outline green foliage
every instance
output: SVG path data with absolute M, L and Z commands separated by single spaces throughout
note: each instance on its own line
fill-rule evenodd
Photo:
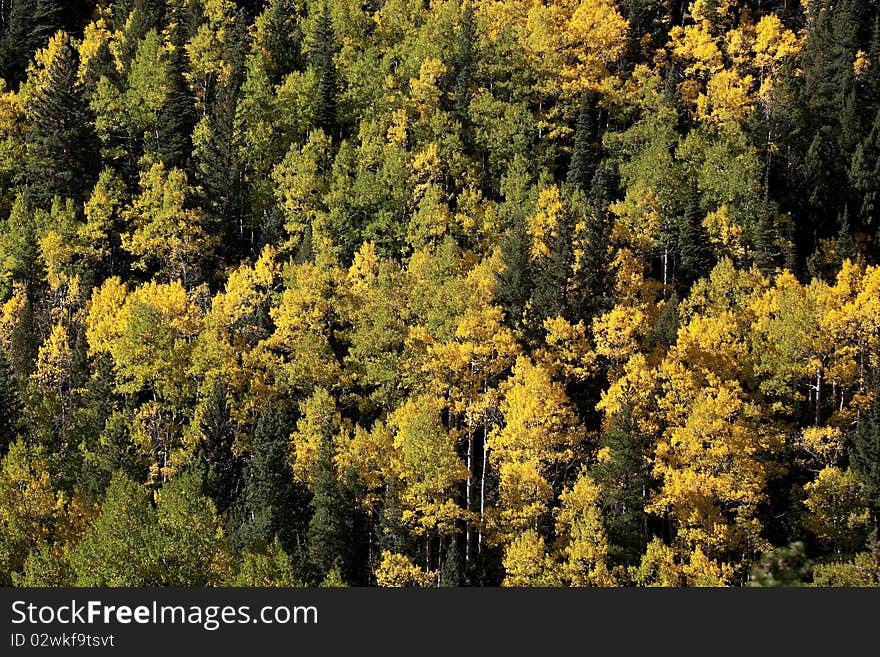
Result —
M 232 503 L 237 482 L 237 465 L 233 450 L 235 437 L 228 404 L 226 388 L 221 379 L 215 383 L 205 401 L 204 411 L 200 421 L 200 439 L 194 460 L 197 470 L 201 473 L 203 494 L 212 500 L 221 516 L 227 511 Z
M 337 80 L 334 56 L 336 48 L 335 43 L 335 36 L 328 1 L 324 0 L 317 22 L 316 30 L 313 37 L 314 45 L 309 53 L 310 62 L 317 72 L 318 82 L 318 92 L 315 99 L 316 106 L 315 113 L 315 126 L 323 131 L 334 140 L 338 134 L 337 103 Z
M 812 575 L 813 564 L 806 556 L 804 543 L 798 541 L 790 544 L 786 547 L 779 547 L 762 555 L 760 562 L 752 567 L 750 585 L 762 587 L 781 587 L 802 586 L 809 582 Z
M 350 504 L 343 483 L 339 480 L 334 462 L 334 442 L 332 436 L 327 436 L 320 442 L 312 483 L 313 498 L 311 503 L 312 513 L 308 528 L 309 562 L 315 573 L 315 579 L 321 581 L 334 569 L 351 568 L 351 548 L 352 524 Z
M 159 501 L 155 509 L 144 488 L 117 472 L 108 487 L 100 515 L 73 552 L 72 560 L 78 586 L 201 586 L 217 583 L 226 566 L 225 538 L 213 503 L 201 496 L 199 479 L 193 474 L 185 474 L 162 487 L 158 494 Z
M 42 52 L 28 81 L 25 111 L 32 126 L 27 138 L 28 155 L 27 164 L 27 177 L 30 184 L 30 194 L 38 204 L 45 206 L 57 195 L 81 198 L 91 186 L 97 168 L 96 141 L 92 127 L 93 122 L 84 98 L 83 90 L 77 79 L 78 55 L 70 36 L 60 31 Z
M 288 442 L 290 433 L 282 412 L 274 406 L 268 406 L 261 412 L 254 434 L 252 455 L 245 469 L 243 490 L 237 502 L 238 507 L 235 511 L 239 523 L 236 539 L 238 545 L 258 549 L 271 543 L 277 535 L 285 552 L 299 556 L 303 547 L 304 520 L 305 514 L 302 490 L 295 484 L 289 462 Z

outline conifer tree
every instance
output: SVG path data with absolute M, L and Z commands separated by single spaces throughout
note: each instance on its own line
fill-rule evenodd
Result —
M 453 60 L 454 82 L 452 93 L 453 97 L 453 115 L 462 127 L 463 142 L 467 145 L 471 142 L 472 136 L 469 129 L 470 121 L 468 113 L 476 69 L 476 51 L 475 47 L 476 31 L 476 24 L 472 0 L 465 0 L 462 7 L 459 29 L 456 38 L 456 48 Z
M 195 99 L 184 78 L 184 72 L 186 68 L 186 54 L 181 44 L 170 53 L 169 62 L 171 87 L 159 114 L 158 128 L 159 158 L 168 168 L 186 169 L 192 152 L 192 133 L 196 123 Z
M 11 87 L 22 80 L 29 60 L 33 52 L 31 38 L 31 32 L 34 22 L 35 0 L 14 0 L 11 7 L 8 18 L 5 22 L 3 33 L 0 37 L 0 75 Z
M 641 434 L 636 425 L 632 403 L 625 403 L 621 409 L 611 418 L 607 430 L 603 432 L 599 447 L 610 455 L 595 465 L 591 474 L 602 491 L 601 503 L 605 511 L 604 520 L 608 536 L 612 558 L 628 565 L 637 564 L 647 545 L 649 539 L 646 513 L 644 508 L 651 481 L 647 466 L 650 450 L 649 438 Z
M 292 0 L 271 0 L 266 8 L 267 20 L 267 33 L 265 39 L 270 61 L 266 66 L 271 84 L 276 85 L 281 83 L 286 75 L 302 67 L 300 52 L 302 45 L 302 34 L 296 9 Z
M 36 0 L 34 4 L 34 10 L 32 27 L 30 35 L 30 46 L 35 49 L 44 47 L 52 36 L 63 26 L 62 19 L 63 8 L 66 3 L 60 0 Z
M 461 558 L 456 538 L 452 536 L 450 544 L 447 548 L 443 562 L 440 577 L 440 587 L 459 587 L 464 585 L 464 578 L 462 572 L 462 567 Z
M 567 176 L 568 184 L 584 192 L 589 192 L 597 167 L 600 155 L 600 139 L 597 121 L 598 110 L 596 106 L 596 94 L 588 91 L 583 93 L 575 131 L 575 140 Z
M 678 239 L 679 265 L 676 278 L 683 291 L 687 291 L 692 284 L 697 280 L 708 274 L 713 264 L 708 236 L 703 225 L 703 215 L 700 209 L 697 193 L 692 193 L 691 197 L 680 225 Z
M 201 437 L 196 456 L 196 466 L 202 477 L 202 493 L 212 500 L 220 514 L 225 514 L 232 502 L 237 482 L 236 461 L 232 449 L 235 438 L 229 410 L 226 388 L 221 379 L 214 384 L 206 401 L 206 407 L 200 423 Z
M 305 545 L 303 532 L 305 509 L 302 490 L 294 482 L 293 473 L 289 464 L 288 445 L 290 431 L 282 412 L 272 404 L 262 411 L 255 430 L 253 452 L 246 471 L 245 486 L 241 499 L 242 507 L 238 511 L 240 516 L 239 543 L 243 546 L 267 546 L 277 535 L 286 553 L 293 555 L 300 554 Z
M 876 369 L 871 372 L 869 379 L 874 396 L 870 405 L 860 415 L 857 426 L 852 438 L 853 449 L 851 454 L 852 464 L 854 469 L 863 483 L 874 517 L 875 526 L 880 527 L 880 374 Z
M 83 97 L 83 90 L 77 79 L 78 56 L 69 36 L 64 33 L 58 33 L 43 52 L 42 69 L 38 71 L 39 81 L 27 100 L 26 112 L 32 123 L 32 129 L 28 135 L 27 179 L 30 185 L 30 196 L 41 206 L 47 206 L 54 196 L 81 198 L 93 186 L 98 166 L 96 137 L 93 128 L 93 119 Z
M 318 79 L 318 91 L 316 99 L 315 116 L 315 125 L 322 130 L 330 137 L 334 139 L 339 138 L 339 131 L 337 111 L 337 76 L 334 55 L 336 50 L 335 43 L 335 36 L 328 1 L 324 0 L 318 20 L 314 40 L 315 45 L 310 53 L 311 65 L 315 68 Z
M 15 380 L 14 374 L 4 351 L 0 348 L 0 459 L 5 455 L 9 445 L 16 440 L 20 428 L 21 416 L 21 405 L 18 393 L 18 386 Z
M 319 447 L 312 483 L 313 497 L 311 503 L 312 515 L 308 529 L 308 546 L 309 562 L 314 572 L 316 581 L 321 581 L 334 566 L 338 566 L 343 572 L 343 578 L 351 569 L 352 521 L 350 503 L 343 484 L 339 479 L 334 461 L 335 450 L 333 436 L 325 435 Z

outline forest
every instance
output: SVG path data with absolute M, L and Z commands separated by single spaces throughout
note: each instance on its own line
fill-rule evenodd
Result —
M 880 586 L 880 4 L 851 0 L 1 0 L 0 28 L 0 586 Z

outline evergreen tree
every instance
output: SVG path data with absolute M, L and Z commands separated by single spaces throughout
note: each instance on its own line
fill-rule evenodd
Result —
M 651 484 L 648 461 L 650 438 L 641 434 L 636 424 L 632 404 L 628 402 L 612 418 L 600 441 L 600 448 L 607 451 L 610 457 L 597 463 L 590 473 L 602 491 L 602 503 L 609 543 L 609 554 L 620 563 L 632 565 L 638 563 L 648 543 L 648 517 L 644 510 L 646 498 Z
M 527 326 L 531 339 L 539 339 L 543 334 L 543 324 L 545 319 L 560 316 L 573 320 L 572 309 L 576 304 L 576 300 L 572 277 L 573 263 L 575 255 L 573 241 L 573 212 L 570 199 L 566 198 L 563 202 L 563 208 L 548 243 L 548 254 L 530 258 L 532 288 Z
M 496 297 L 505 311 L 505 318 L 510 326 L 520 328 L 522 324 L 527 303 L 532 293 L 533 286 L 529 258 L 530 242 L 527 230 L 527 218 L 534 204 L 532 181 L 529 164 L 525 158 L 518 155 L 513 159 L 500 183 L 500 190 L 505 202 L 500 207 L 501 215 L 504 219 L 505 230 L 501 240 L 501 251 L 503 267 L 497 275 L 498 281 Z
M 0 77 L 6 80 L 9 86 L 13 86 L 22 80 L 29 60 L 33 53 L 31 35 L 34 23 L 35 0 L 14 0 L 0 40 Z
M 579 242 L 578 264 L 575 285 L 576 297 L 573 320 L 590 322 L 595 316 L 608 309 L 610 298 L 610 272 L 611 246 L 610 242 L 612 223 L 605 201 L 586 201 L 578 193 L 572 201 L 575 208 L 582 207 L 582 223 L 584 227 Z M 607 174 L 604 163 L 594 174 L 591 189 L 597 195 L 601 193 L 597 188 L 603 184 L 602 179 Z
M 34 50 L 44 47 L 56 32 L 63 27 L 62 16 L 63 8 L 66 3 L 61 0 L 36 0 L 34 4 L 34 10 L 32 27 L 30 35 L 30 45 Z
M 568 184 L 586 193 L 590 190 L 600 157 L 600 139 L 598 121 L 597 95 L 593 92 L 589 91 L 583 93 L 575 131 L 575 140 L 567 176 Z
M 328 1 L 324 0 L 320 14 L 318 18 L 313 48 L 310 54 L 311 65 L 315 68 L 318 79 L 318 92 L 316 97 L 315 118 L 315 125 L 322 130 L 329 136 L 334 139 L 339 137 L 339 131 L 337 111 L 337 77 L 334 59 L 335 49 L 335 35 L 332 23 Z
M 397 554 L 408 554 L 412 543 L 408 532 L 402 521 L 402 510 L 397 498 L 396 487 L 392 481 L 386 486 L 384 501 L 381 508 L 377 533 L 377 546 L 380 551 L 387 551 Z
M 863 483 L 874 517 L 875 526 L 880 527 L 880 371 L 874 369 L 869 376 L 870 388 L 873 392 L 874 396 L 869 406 L 860 415 L 856 429 L 852 437 L 852 445 L 851 460 L 853 468 Z
M 803 542 L 797 541 L 764 553 L 761 558 L 759 563 L 752 567 L 750 586 L 769 587 L 778 587 L 803 586 L 812 577 L 812 562 L 807 558 Z
M 464 579 L 462 571 L 462 561 L 458 547 L 457 538 L 453 536 L 446 552 L 441 570 L 440 579 L 440 587 L 459 587 L 464 585 Z
M 768 204 L 764 203 L 760 208 L 754 231 L 753 262 L 762 272 L 771 273 L 777 265 L 777 261 L 780 254 L 778 245 L 779 241 L 778 228 L 774 222 L 775 216 Z
M 506 319 L 513 327 L 519 327 L 523 320 L 525 308 L 532 291 L 529 263 L 529 241 L 524 220 L 518 220 L 504 235 L 501 246 L 504 268 L 499 274 L 499 280 L 496 295 L 505 310 Z
M 242 163 L 239 156 L 235 117 L 237 104 L 245 74 L 244 63 L 247 40 L 246 27 L 239 15 L 227 45 L 226 59 L 230 67 L 230 73 L 222 85 L 217 89 L 207 115 L 202 121 L 200 139 L 196 140 L 194 156 L 201 205 L 206 212 L 206 223 L 211 230 L 222 237 L 223 256 L 229 261 L 237 261 L 242 254 L 241 250 L 245 236 L 245 221 L 249 211 L 247 206 L 249 195 L 244 179 Z M 185 126 L 180 125 L 181 141 L 185 140 Z M 177 102 L 183 103 L 189 101 L 182 94 Z
M 271 85 L 279 85 L 289 73 L 302 68 L 300 53 L 302 45 L 302 34 L 295 5 L 292 0 L 272 0 L 266 9 L 267 17 L 267 31 L 265 42 L 269 57 L 267 69 Z
M 176 46 L 170 55 L 169 60 L 171 79 L 171 87 L 159 114 L 158 127 L 159 157 L 168 169 L 173 168 L 186 169 L 192 150 L 192 135 L 197 119 L 194 97 L 183 76 L 187 66 L 187 55 L 182 46 Z
M 232 450 L 234 441 L 234 428 L 231 422 L 225 384 L 219 380 L 212 388 L 200 423 L 201 437 L 196 454 L 196 467 L 201 472 L 203 494 L 212 500 L 220 514 L 225 514 L 232 502 L 237 482 L 237 470 L 235 457 Z
M 30 196 L 39 206 L 47 206 L 55 196 L 70 197 L 81 199 L 94 184 L 98 170 L 97 142 L 93 127 L 93 118 L 84 99 L 82 87 L 77 79 L 78 56 L 69 36 L 62 33 L 55 37 L 48 48 L 50 59 L 44 72 L 44 81 L 28 99 L 26 110 L 32 122 L 32 128 L 28 135 L 28 151 L 27 174 Z
M 125 39 L 121 45 L 122 60 L 128 65 L 134 57 L 140 42 L 150 30 L 161 31 L 161 24 L 164 14 L 164 0 L 133 0 L 133 5 L 124 26 Z
M 312 483 L 313 497 L 311 503 L 312 515 L 308 529 L 308 546 L 309 562 L 314 572 L 314 581 L 321 581 L 334 566 L 339 566 L 347 582 L 351 579 L 346 576 L 351 567 L 352 523 L 350 503 L 343 484 L 339 479 L 334 461 L 335 445 L 332 436 L 325 435 L 320 445 Z
M 702 222 L 703 214 L 700 209 L 698 196 L 695 189 L 679 226 L 678 242 L 679 264 L 675 277 L 683 293 L 686 293 L 692 284 L 710 272 L 714 263 L 708 236 Z
M 476 24 L 472 0 L 465 0 L 462 9 L 459 29 L 456 38 L 456 46 L 453 62 L 454 81 L 452 93 L 453 97 L 453 115 L 461 126 L 463 141 L 466 146 L 470 144 L 472 137 L 470 127 L 469 108 L 476 69 L 476 51 L 475 47 L 476 31 Z
M 263 410 L 258 421 L 254 436 L 253 452 L 246 471 L 246 482 L 240 501 L 237 519 L 239 523 L 237 543 L 243 547 L 252 546 L 256 549 L 269 544 L 277 534 L 285 551 L 293 556 L 299 554 L 303 547 L 303 532 L 305 511 L 304 495 L 300 487 L 295 484 L 289 461 L 288 443 L 290 431 L 281 411 L 271 404 Z
M 8 448 L 16 439 L 20 428 L 21 416 L 21 405 L 18 393 L 18 387 L 14 374 L 4 351 L 0 348 L 0 460 L 6 453 Z

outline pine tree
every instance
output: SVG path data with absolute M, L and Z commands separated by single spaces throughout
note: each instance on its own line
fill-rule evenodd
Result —
M 638 563 L 648 543 L 647 518 L 644 508 L 651 481 L 647 466 L 650 447 L 649 437 L 642 435 L 636 425 L 632 403 L 627 402 L 610 420 L 607 430 L 603 433 L 599 447 L 611 455 L 596 464 L 591 472 L 592 477 L 602 490 L 601 502 L 605 512 L 604 519 L 609 541 L 610 555 L 621 563 L 633 565 Z
M 853 468 L 863 483 L 873 512 L 875 525 L 880 528 L 880 371 L 873 369 L 868 378 L 874 396 L 869 406 L 860 415 L 856 429 L 852 437 L 853 448 L 850 456 Z
M 83 96 L 83 90 L 77 79 L 77 53 L 68 35 L 61 33 L 55 37 L 47 48 L 48 61 L 42 74 L 44 83 L 28 98 L 26 111 L 32 122 L 32 129 L 28 135 L 27 179 L 30 185 L 30 196 L 39 206 L 47 206 L 55 196 L 81 198 L 93 187 L 97 174 L 98 163 L 96 138 L 93 128 L 93 118 Z
M 30 35 L 30 46 L 34 49 L 45 47 L 51 37 L 63 26 L 62 17 L 64 2 L 60 0 L 37 0 L 34 4 L 33 25 Z
M 18 393 L 18 387 L 14 374 L 4 351 L 0 348 L 0 459 L 5 455 L 10 444 L 15 441 L 20 430 L 21 414 L 21 405 Z
M 679 266 L 675 274 L 676 281 L 685 295 L 692 284 L 710 272 L 714 263 L 707 233 L 702 222 L 703 215 L 700 209 L 698 196 L 695 189 L 691 194 L 689 203 L 679 226 L 678 242 Z
M 154 29 L 158 31 L 161 29 L 161 23 L 164 13 L 163 0 L 135 0 L 124 27 L 125 37 L 121 45 L 122 60 L 127 64 L 133 59 L 137 50 L 139 43 L 148 32 Z
M 564 317 L 572 321 L 572 309 L 576 304 L 572 282 L 572 267 L 575 255 L 573 241 L 573 215 L 570 199 L 565 199 L 558 219 L 547 244 L 548 254 L 530 258 L 531 276 L 533 286 L 530 301 L 531 314 L 528 329 L 533 339 L 537 339 L 543 332 L 543 325 L 545 318 Z
M 192 150 L 192 134 L 197 118 L 194 97 L 183 76 L 186 66 L 186 53 L 182 45 L 174 48 L 169 58 L 172 85 L 164 104 L 160 110 L 158 124 L 159 140 L 159 159 L 169 168 L 186 169 Z
M 469 107 L 476 70 L 476 51 L 475 47 L 476 33 L 476 24 L 472 0 L 465 0 L 462 9 L 459 29 L 456 39 L 456 47 L 453 59 L 454 83 L 452 92 L 453 96 L 453 115 L 462 127 L 463 140 L 466 145 L 472 137 L 470 129 Z
M 300 54 L 302 39 L 302 34 L 295 6 L 292 0 L 272 0 L 266 10 L 267 14 L 267 33 L 265 39 L 265 44 L 268 51 L 270 62 L 266 65 L 271 85 L 280 84 L 287 75 L 295 70 L 301 69 L 302 65 Z
M 440 587 L 459 587 L 464 585 L 464 578 L 462 572 L 462 562 L 456 537 L 452 537 L 449 547 L 447 548 L 440 575 Z
M 596 106 L 597 96 L 594 92 L 587 91 L 583 94 L 575 131 L 575 140 L 567 176 L 568 184 L 586 193 L 589 191 L 597 168 L 600 156 L 600 140 L 597 117 L 598 111 Z
M 239 260 L 245 239 L 245 219 L 249 213 L 248 202 L 249 196 L 239 155 L 235 116 L 242 83 L 245 75 L 244 62 L 247 40 L 246 27 L 238 16 L 227 44 L 226 60 L 230 68 L 230 74 L 217 89 L 206 116 L 201 121 L 200 139 L 194 140 L 194 157 L 201 205 L 206 213 L 206 223 L 213 233 L 221 235 L 222 256 L 231 261 Z
M 334 566 L 339 566 L 346 581 L 350 581 L 349 575 L 351 564 L 352 520 L 348 497 L 342 483 L 339 479 L 334 461 L 335 444 L 332 436 L 328 435 L 322 440 L 318 454 L 312 484 L 313 497 L 311 502 L 312 514 L 308 529 L 308 547 L 309 561 L 314 573 L 314 581 L 321 581 Z
M 234 433 L 229 411 L 226 387 L 220 379 L 212 387 L 200 425 L 201 438 L 196 455 L 196 467 L 201 472 L 203 494 L 212 500 L 220 514 L 225 514 L 232 502 L 237 481 L 237 470 L 235 457 L 233 453 Z
M 807 558 L 804 544 L 800 540 L 764 553 L 761 557 L 760 562 L 751 568 L 751 580 L 748 586 L 771 587 L 780 587 L 803 586 L 812 576 L 812 562 Z
M 23 79 L 27 64 L 33 53 L 31 41 L 31 33 L 34 22 L 35 0 L 14 0 L 0 40 L 0 76 L 12 87 Z
M 506 320 L 511 326 L 518 327 L 522 322 L 526 306 L 532 290 L 529 263 L 529 242 L 524 220 L 518 220 L 504 235 L 501 246 L 504 269 L 498 274 L 499 280 L 496 294 L 505 311 Z
M 591 321 L 595 316 L 608 309 L 610 298 L 610 236 L 612 224 L 606 207 L 593 204 L 584 204 L 579 195 L 575 204 L 584 206 L 582 223 L 584 228 L 580 236 L 578 262 L 574 292 L 576 296 L 572 321 Z M 598 170 L 594 178 L 599 175 Z
M 385 490 L 385 497 L 379 515 L 377 533 L 377 546 L 380 551 L 387 551 L 397 554 L 407 554 L 412 546 L 409 534 L 402 520 L 402 510 L 397 499 L 396 485 L 390 481 Z
M 329 136 L 334 139 L 339 137 L 339 130 L 337 112 L 337 75 L 334 61 L 335 47 L 335 37 L 328 2 L 324 0 L 317 24 L 314 40 L 315 44 L 310 54 L 311 63 L 317 72 L 318 82 L 318 93 L 316 99 L 315 124 Z
M 765 202 L 760 209 L 754 231 L 753 244 L 754 242 L 753 261 L 760 270 L 766 273 L 772 272 L 777 265 L 777 260 L 780 254 L 778 245 L 779 239 L 778 230 L 774 221 L 775 215 L 770 207 Z
M 288 445 L 290 431 L 281 411 L 270 404 L 261 414 L 255 430 L 253 452 L 247 468 L 245 488 L 241 497 L 241 508 L 237 509 L 240 526 L 238 530 L 238 542 L 242 547 L 253 546 L 258 547 L 268 545 L 277 534 L 284 549 L 288 554 L 295 555 L 302 552 L 304 517 L 306 511 L 302 489 L 295 484 L 289 462 Z

